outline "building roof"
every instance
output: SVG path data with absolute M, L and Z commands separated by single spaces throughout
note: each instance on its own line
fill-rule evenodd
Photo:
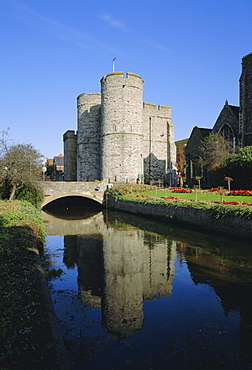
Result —
M 57 156 L 54 157 L 54 164 L 57 166 L 64 166 L 64 157 L 61 153 L 61 155 Z
M 210 133 L 212 130 L 213 129 L 204 128 L 200 128 L 196 126 L 198 129 L 203 138 L 207 137 Z
M 239 107 L 237 106 L 233 106 L 229 105 L 230 108 L 233 112 L 237 118 L 238 120 L 239 116 Z

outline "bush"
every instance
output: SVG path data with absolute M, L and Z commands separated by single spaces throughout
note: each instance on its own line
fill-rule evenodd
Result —
M 27 201 L 37 208 L 41 205 L 43 198 L 43 194 L 41 189 L 39 188 L 34 188 L 25 186 L 21 186 L 16 192 L 14 198 L 16 200 L 23 200 Z M 11 187 L 8 181 L 7 180 L 3 180 L 0 184 L 0 199 L 9 199 L 11 192 Z

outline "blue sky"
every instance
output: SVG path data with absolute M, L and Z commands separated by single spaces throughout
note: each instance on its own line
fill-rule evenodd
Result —
M 175 129 L 175 141 L 189 137 L 193 126 L 211 128 L 226 100 L 232 105 L 239 105 L 239 79 L 241 71 L 241 58 L 252 51 L 252 0 L 246 0 L 115 0 L 19 0 L 0 0 L 0 67 L 1 71 L 0 86 L 0 131 L 10 128 L 10 137 L 17 143 L 30 143 L 48 158 L 63 152 L 62 134 L 69 129 L 76 130 L 76 98 L 80 93 L 100 92 L 100 78 L 112 70 L 112 59 L 116 57 L 115 70 L 120 71 L 137 73 L 145 80 L 143 101 L 157 104 L 170 105 L 172 109 L 172 119 Z

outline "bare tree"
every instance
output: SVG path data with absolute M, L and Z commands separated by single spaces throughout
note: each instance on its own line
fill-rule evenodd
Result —
M 213 133 L 204 139 L 201 144 L 201 150 L 203 159 L 203 163 L 209 171 L 214 171 L 221 167 L 229 156 L 232 151 L 232 145 L 230 141 L 225 139 L 223 136 L 217 133 Z
M 17 190 L 23 187 L 26 187 L 32 189 L 39 190 L 38 182 L 41 178 L 42 168 L 42 161 L 43 157 L 40 152 L 35 149 L 31 144 L 24 144 L 8 145 L 6 137 L 7 132 L 5 130 L 2 134 L 2 138 L 0 142 L 0 182 L 7 182 L 10 187 L 9 201 L 13 199 Z

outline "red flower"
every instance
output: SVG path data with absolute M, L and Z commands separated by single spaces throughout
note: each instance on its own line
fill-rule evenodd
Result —
M 192 189 L 187 188 L 173 187 L 169 189 L 173 190 L 172 191 L 172 192 L 179 193 L 191 193 L 192 191 Z

